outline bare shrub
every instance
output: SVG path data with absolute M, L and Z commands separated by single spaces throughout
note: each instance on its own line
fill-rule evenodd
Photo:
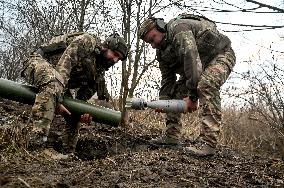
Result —
M 238 109 L 231 106 L 223 110 L 223 119 L 219 143 L 220 145 L 227 146 L 245 153 L 256 153 L 274 157 L 279 157 L 283 156 L 283 142 L 280 135 L 270 126 L 259 122 L 259 118 L 263 118 L 261 116 L 255 117 L 255 112 L 248 108 Z M 160 134 L 165 127 L 165 113 L 157 113 L 152 110 L 145 110 L 141 111 L 129 110 L 129 123 L 128 128 L 132 129 L 135 127 L 140 127 L 142 132 L 139 134 L 146 134 L 151 135 Z M 183 125 L 182 136 L 185 139 L 194 140 L 200 135 L 200 130 L 198 116 L 199 111 L 192 113 L 182 114 L 182 118 L 181 120 Z
M 281 152 L 283 146 L 279 146 L 279 140 L 280 136 L 275 131 L 272 126 L 268 126 L 265 124 L 259 122 L 257 118 L 263 118 L 261 117 L 255 117 L 255 112 L 250 109 L 234 109 L 233 108 L 224 110 L 223 117 L 224 120 L 221 132 L 220 143 L 231 147 L 237 149 L 248 152 L 255 152 L 272 156 L 278 156 L 283 155 L 282 150 Z
M 223 130 L 224 134 L 222 139 L 224 144 L 228 144 L 240 148 L 247 148 L 253 151 L 262 151 L 271 155 L 280 155 L 284 156 L 284 97 L 283 93 L 284 85 L 284 68 L 283 63 L 280 63 L 283 57 L 281 55 L 272 53 L 272 58 L 264 60 L 260 58 L 256 58 L 242 63 L 247 64 L 247 71 L 235 74 L 237 78 L 236 84 L 232 85 L 230 89 L 226 91 L 226 94 L 233 99 L 240 101 L 238 108 L 227 108 L 224 115 L 225 119 Z M 235 141 L 241 141 L 238 143 Z
M 200 134 L 199 119 L 198 117 L 200 112 L 199 110 L 196 111 L 192 113 L 190 113 L 182 114 L 182 116 L 181 121 L 183 126 L 182 133 L 183 137 L 188 139 L 191 140 L 195 140 L 199 135 Z
M 5 161 L 7 158 L 11 157 L 16 153 L 20 152 L 27 147 L 27 138 L 23 133 L 22 131 L 24 126 L 21 122 L 17 121 L 17 117 L 16 119 L 12 118 L 11 120 L 4 124 L 0 126 L 0 148 L 1 152 L 0 155 L 1 161 Z
M 129 127 L 136 126 L 144 127 L 149 130 L 153 130 L 155 132 L 161 132 L 165 127 L 165 121 L 164 123 L 165 114 L 163 113 L 157 113 L 152 110 L 148 109 L 150 110 L 140 110 L 136 111 L 134 110 L 130 110 L 128 111 L 129 121 Z M 149 134 L 151 134 L 150 132 Z

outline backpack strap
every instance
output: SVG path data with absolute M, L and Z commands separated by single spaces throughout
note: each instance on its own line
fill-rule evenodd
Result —
M 84 34 L 84 32 L 76 32 L 72 33 L 60 35 L 55 36 L 49 41 L 48 42 L 41 45 L 40 48 L 44 54 L 52 54 L 60 52 L 65 50 L 70 42 L 71 41 L 72 41 L 74 37 Z

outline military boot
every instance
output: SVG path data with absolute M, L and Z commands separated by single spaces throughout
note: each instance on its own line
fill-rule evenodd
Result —
M 35 131 L 33 130 L 30 134 L 29 132 L 28 143 L 28 147 L 34 149 L 38 149 L 43 148 L 45 147 L 47 142 L 47 138 L 46 134 L 45 134 L 41 131 Z
M 200 142 L 195 145 L 193 146 L 186 147 L 183 149 L 185 154 L 191 155 L 199 157 L 204 157 L 211 156 L 215 155 L 216 151 L 216 148 L 204 142 Z
M 163 134 L 159 137 L 154 139 L 152 139 L 148 142 L 150 142 L 150 144 L 157 145 L 180 145 L 180 143 L 179 139 L 175 137 L 171 137 L 165 134 Z
M 63 153 L 66 154 L 75 153 L 76 147 L 78 140 L 78 134 L 75 133 L 75 134 L 70 131 L 70 132 L 65 131 L 63 134 L 62 141 L 63 142 L 62 145 Z

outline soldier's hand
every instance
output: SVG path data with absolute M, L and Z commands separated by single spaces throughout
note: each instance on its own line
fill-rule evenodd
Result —
M 59 103 L 56 108 L 56 113 L 55 111 L 56 114 L 65 115 L 71 115 L 71 113 L 63 104 Z
M 155 112 L 159 113 L 163 113 L 165 111 L 163 109 L 157 108 L 156 107 Z
M 89 114 L 82 114 L 80 118 L 80 122 L 83 123 L 90 124 L 92 121 L 92 116 Z
M 182 99 L 187 103 L 188 110 L 187 108 L 188 111 L 186 112 L 192 112 L 197 110 L 199 105 L 198 100 L 194 102 L 195 101 L 193 101 L 188 97 Z

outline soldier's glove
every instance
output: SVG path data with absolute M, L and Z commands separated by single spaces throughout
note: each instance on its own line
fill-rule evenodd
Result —
M 158 108 L 154 110 L 156 111 L 154 112 L 160 113 L 164 113 L 164 110 L 159 108 Z
M 110 96 L 107 92 L 106 94 L 98 96 L 99 101 L 100 100 L 104 100 L 108 102 L 110 98 Z
M 188 112 L 192 112 L 197 110 L 199 105 L 198 100 L 199 99 L 195 100 L 191 100 L 191 98 L 189 97 L 184 98 L 182 99 L 187 103 L 188 111 Z
M 83 123 L 90 124 L 92 121 L 92 116 L 89 114 L 82 114 L 80 118 L 80 122 Z
M 110 100 L 110 96 L 106 88 L 100 88 L 102 89 L 98 90 L 98 99 L 100 100 L 104 100 L 108 102 Z
M 56 97 L 56 105 L 55 114 L 66 115 L 71 115 L 71 112 L 62 104 L 63 102 L 63 96 L 62 94 L 58 94 Z

